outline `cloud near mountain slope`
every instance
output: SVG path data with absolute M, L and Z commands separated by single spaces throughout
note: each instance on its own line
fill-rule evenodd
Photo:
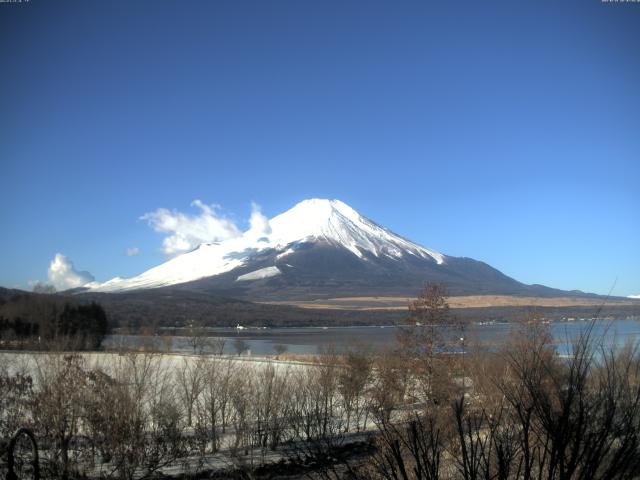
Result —
M 77 271 L 74 266 L 73 262 L 61 253 L 57 253 L 51 262 L 48 269 L 48 282 L 58 290 L 64 290 L 74 288 L 81 287 L 93 281 L 95 277 L 86 271 Z
M 172 256 L 189 251 L 203 243 L 222 241 L 237 237 L 243 234 L 233 221 L 218 213 L 220 207 L 216 205 L 208 205 L 197 199 L 190 204 L 200 209 L 200 213 L 195 215 L 180 212 L 176 210 L 169 210 L 165 208 L 159 208 L 152 212 L 146 213 L 139 218 L 145 220 L 156 232 L 167 234 L 163 241 L 162 251 L 168 256 Z

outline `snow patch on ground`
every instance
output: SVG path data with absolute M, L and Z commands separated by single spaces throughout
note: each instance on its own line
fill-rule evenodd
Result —
M 290 248 L 277 255 L 276 258 L 277 259 L 279 260 L 284 257 L 295 252 L 296 251 L 292 248 Z
M 254 271 L 237 277 L 236 281 L 246 281 L 257 280 L 271 277 L 279 275 L 282 273 L 277 267 L 271 266 Z

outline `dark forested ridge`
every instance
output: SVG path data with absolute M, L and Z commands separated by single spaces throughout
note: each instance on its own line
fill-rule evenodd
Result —
M 227 297 L 222 297 L 208 293 L 168 288 L 112 294 L 100 293 L 86 293 L 78 296 L 102 304 L 114 326 L 127 327 L 134 331 L 138 328 L 147 326 L 182 326 L 193 321 L 205 326 L 234 326 L 238 324 L 252 326 L 283 327 L 325 325 L 365 325 L 394 323 L 404 317 L 404 312 L 334 310 L 308 309 L 284 305 L 274 305 L 250 302 Z
M 0 289 L 0 339 L 3 348 L 44 348 L 55 347 L 82 349 L 95 349 L 99 347 L 104 337 L 109 332 L 109 323 L 104 308 L 96 302 L 68 296 L 23 292 L 14 290 Z
M 193 321 L 205 326 L 232 327 L 236 325 L 278 327 L 370 325 L 388 325 L 403 322 L 406 318 L 406 310 L 366 310 L 310 309 L 292 306 L 255 303 L 205 292 L 171 287 L 149 290 L 141 290 L 116 294 L 98 293 L 83 293 L 78 296 L 103 305 L 114 326 L 128 327 L 133 330 L 145 326 L 181 326 Z M 507 321 L 520 319 L 530 311 L 532 307 L 496 307 L 455 308 L 456 319 L 469 322 L 490 320 Z M 585 317 L 590 318 L 597 314 L 593 306 L 571 307 L 536 307 L 536 311 L 545 317 L 558 319 L 567 316 Z M 640 315 L 640 301 L 626 305 L 607 305 L 604 299 L 601 316 L 619 316 Z
M 0 288 L 0 329 L 2 338 L 26 339 L 31 336 L 40 336 L 42 340 L 80 335 L 83 344 L 90 346 L 105 334 L 104 320 L 101 315 L 105 314 L 110 327 L 125 327 L 134 332 L 142 328 L 154 328 L 162 326 L 180 327 L 192 322 L 211 327 L 232 327 L 236 325 L 278 327 L 376 325 L 387 325 L 401 323 L 406 319 L 406 310 L 368 310 L 310 309 L 292 306 L 255 303 L 205 292 L 168 287 L 164 288 L 110 294 L 106 293 L 83 293 L 72 295 L 47 295 Z M 510 321 L 519 319 L 530 311 L 531 307 L 500 306 L 455 309 L 455 317 L 461 321 Z M 561 318 L 565 316 L 592 317 L 596 313 L 593 306 L 573 307 L 535 307 L 537 313 L 549 318 Z M 619 316 L 640 315 L 640 302 L 627 305 L 608 305 L 603 301 L 602 316 Z

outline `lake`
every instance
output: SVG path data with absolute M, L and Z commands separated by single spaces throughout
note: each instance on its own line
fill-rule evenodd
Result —
M 254 328 L 248 327 L 243 329 L 231 328 L 211 328 L 207 330 L 209 338 L 224 342 L 224 352 L 230 354 L 237 353 L 238 349 L 247 349 L 250 355 L 272 355 L 276 353 L 275 346 L 282 345 L 286 352 L 294 354 L 313 354 L 332 346 L 338 351 L 343 351 L 361 346 L 378 350 L 393 346 L 396 342 L 397 326 L 355 326 L 349 327 Z M 110 335 L 105 339 L 104 348 L 115 348 L 119 345 L 138 347 L 146 343 L 152 344 L 156 349 L 187 353 L 194 351 L 187 337 L 176 335 L 145 337 L 130 335 Z M 501 323 L 479 325 L 475 324 L 466 326 L 464 332 L 447 332 L 457 338 L 464 337 L 466 346 L 481 345 L 495 348 L 507 341 L 515 324 Z M 623 345 L 629 341 L 640 340 L 640 319 L 628 319 L 595 320 L 593 332 L 594 336 L 603 337 L 607 344 Z M 572 340 L 591 325 L 591 321 L 575 319 L 575 321 L 553 322 L 548 325 L 559 353 L 568 353 Z M 211 352 L 212 348 L 205 348 L 204 352 Z

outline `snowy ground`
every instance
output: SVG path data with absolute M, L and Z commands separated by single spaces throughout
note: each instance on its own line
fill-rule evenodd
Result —
M 203 358 L 222 362 L 231 360 L 237 363 L 249 366 L 262 367 L 273 364 L 277 371 L 288 370 L 290 371 L 307 368 L 316 364 L 309 362 L 282 360 L 278 360 L 274 358 L 243 355 L 196 355 L 177 353 L 150 353 L 128 352 L 123 353 L 107 352 L 67 352 L 17 351 L 0 351 L 0 371 L 6 370 L 11 376 L 18 373 L 32 376 L 36 380 L 39 369 L 52 358 L 72 354 L 81 356 L 84 360 L 86 370 L 100 369 L 107 372 L 122 362 L 123 358 L 133 355 L 150 355 L 158 362 L 160 367 L 175 369 L 182 367 L 184 362 L 193 362 Z

